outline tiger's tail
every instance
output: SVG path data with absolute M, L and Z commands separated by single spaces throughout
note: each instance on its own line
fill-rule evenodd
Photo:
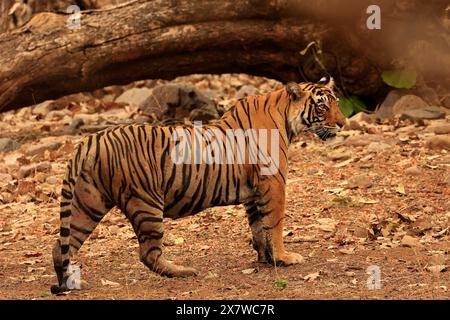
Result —
M 70 263 L 70 231 L 72 216 L 72 206 L 73 192 L 77 177 L 80 171 L 80 165 L 83 161 L 80 159 L 81 150 L 84 144 L 80 142 L 72 159 L 69 162 L 63 182 L 61 193 L 60 212 L 60 237 L 53 246 L 52 254 L 53 258 L 54 267 L 58 280 L 58 285 L 53 285 L 50 290 L 54 295 L 68 290 L 67 281 L 69 277 L 68 270 Z

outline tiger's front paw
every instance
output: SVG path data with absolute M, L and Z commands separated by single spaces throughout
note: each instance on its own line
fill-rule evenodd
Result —
M 304 260 L 303 256 L 297 253 L 289 252 L 283 252 L 285 253 L 279 255 L 276 259 L 277 264 L 279 264 L 283 266 L 288 266 L 290 265 L 302 263 Z

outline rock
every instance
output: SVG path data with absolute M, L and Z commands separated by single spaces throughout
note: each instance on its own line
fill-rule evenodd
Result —
M 71 114 L 71 113 L 69 110 L 65 109 L 63 110 L 55 110 L 49 111 L 45 117 L 45 120 L 51 121 L 55 121 L 60 120 L 67 116 Z
M 35 155 L 44 153 L 47 150 L 55 150 L 62 146 L 62 142 L 54 141 L 53 142 L 39 143 L 40 144 L 30 146 L 25 153 L 25 155 L 29 156 L 33 156 Z
M 39 163 L 22 166 L 18 171 L 17 176 L 19 179 L 23 179 L 35 173 L 33 172 L 43 172 L 51 170 L 51 166 L 50 162 L 47 161 Z
M 450 109 L 450 95 L 447 95 L 441 102 L 441 103 L 445 108 Z
M 244 98 L 248 96 L 251 96 L 259 94 L 259 92 L 257 88 L 251 85 L 244 85 L 237 91 L 236 95 L 236 99 L 239 99 L 237 100 Z
M 423 173 L 422 172 L 417 166 L 413 166 L 408 168 L 403 172 L 407 175 L 414 176 L 419 176 Z
M 442 135 L 445 134 L 450 134 L 450 123 L 446 124 L 440 125 L 433 127 L 433 132 L 436 134 Z
M 362 189 L 369 188 L 373 185 L 372 181 L 370 177 L 364 174 L 360 174 L 362 175 L 357 175 L 352 177 L 349 179 L 347 187 L 351 189 L 360 188 Z
M 440 107 L 430 106 L 429 106 L 418 109 L 405 110 L 400 113 L 400 120 L 408 120 L 415 121 L 426 120 L 441 119 L 445 118 L 446 114 Z
M 368 145 L 367 150 L 369 152 L 381 152 L 392 148 L 392 146 L 388 144 L 381 142 L 372 142 Z
M 446 150 L 450 150 L 450 136 L 444 135 L 437 135 L 429 138 L 426 142 L 426 146 L 430 149 L 440 150 L 444 149 Z
M 98 124 L 103 118 L 98 114 L 91 114 L 79 113 L 74 116 L 74 117 L 70 126 L 72 129 L 77 128 L 76 125 L 78 125 L 78 127 L 82 125 L 87 125 Z
M 346 124 L 343 129 L 346 130 L 351 130 L 364 131 L 364 127 L 360 124 L 360 122 L 353 120 L 348 120 Z
M 371 140 L 367 139 L 367 136 L 365 135 L 360 135 L 358 136 L 351 136 L 346 139 L 345 144 L 346 146 L 357 147 L 363 147 L 369 145 L 371 142 Z
M 80 117 L 78 117 L 74 118 L 71 122 L 69 127 L 71 128 L 69 129 L 75 130 L 82 126 L 84 124 L 84 120 Z
M 419 246 L 419 241 L 418 239 L 408 235 L 406 235 L 402 238 L 401 243 L 401 245 L 405 247 L 415 247 Z
M 213 102 L 205 96 L 198 90 L 190 84 L 181 83 L 156 86 L 153 90 L 153 94 L 142 103 L 141 103 L 139 108 L 146 114 L 154 114 L 158 119 L 163 120 L 171 119 L 182 120 L 185 118 L 189 118 L 191 120 L 209 120 L 219 118 L 219 114 Z
M 376 119 L 377 118 L 382 119 L 392 118 L 394 114 L 393 111 L 393 107 L 397 100 L 398 101 L 404 94 L 405 96 L 405 91 L 403 90 L 393 90 L 388 93 L 388 94 L 383 102 L 377 110 L 375 114 Z
M 374 117 L 372 114 L 368 114 L 364 112 L 360 112 L 349 118 L 350 121 L 355 121 L 359 123 L 360 124 L 363 122 L 370 124 L 374 123 Z
M 48 177 L 47 177 L 45 181 L 47 182 L 45 183 L 51 184 L 53 185 L 57 183 L 58 180 L 57 179 L 55 176 L 50 176 Z
M 415 93 L 428 103 L 430 105 L 437 105 L 440 103 L 438 94 L 437 94 L 435 90 L 429 87 L 423 85 L 418 87 L 415 91 Z
M 19 148 L 20 146 L 20 144 L 16 141 L 12 139 L 8 138 L 0 138 L 0 152 L 7 152 L 15 150 Z
M 43 117 L 44 117 L 51 111 L 55 109 L 56 105 L 54 100 L 48 100 L 36 105 L 32 108 L 32 114 L 39 115 Z
M 428 107 L 428 105 L 424 100 L 419 97 L 415 95 L 409 94 L 408 94 L 401 97 L 397 100 L 393 106 L 392 110 L 394 115 L 399 115 L 407 111 L 409 111 L 417 109 L 422 109 Z
M 15 198 L 12 193 L 7 192 L 4 192 L 0 193 L 0 203 L 4 203 L 5 204 L 9 203 L 14 202 Z
M 352 154 L 351 153 L 350 151 L 339 149 L 341 150 L 336 150 L 329 153 L 328 154 L 328 158 L 333 161 L 345 160 L 350 159 Z
M 127 90 L 120 95 L 115 101 L 117 103 L 122 103 L 135 106 L 140 107 L 144 101 L 151 97 L 152 94 L 152 90 L 147 88 L 133 88 L 128 90 Z

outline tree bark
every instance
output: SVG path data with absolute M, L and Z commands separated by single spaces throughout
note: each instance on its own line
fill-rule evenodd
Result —
M 134 0 L 109 9 L 82 11 L 81 28 L 71 30 L 66 27 L 68 15 L 53 13 L 42 13 L 34 16 L 28 24 L 18 30 L 0 35 L 0 111 L 13 109 L 81 91 L 88 91 L 114 84 L 125 84 L 135 80 L 155 78 L 171 79 L 178 76 L 195 73 L 218 73 L 241 72 L 269 77 L 285 81 L 316 80 L 325 72 L 310 53 L 304 56 L 298 54 L 309 42 L 320 40 L 323 53 L 320 58 L 327 71 L 335 75 L 340 85 L 348 94 L 369 95 L 378 92 L 383 86 L 379 69 L 390 68 L 399 46 L 391 44 L 394 39 L 386 33 L 403 32 L 412 13 L 417 11 L 417 7 L 409 7 L 397 10 L 389 9 L 392 1 L 378 1 L 384 12 L 391 12 L 381 30 L 369 30 L 365 27 L 367 6 L 372 0 L 323 1 L 271 0 L 168 0 L 152 1 Z M 434 76 L 449 77 L 442 69 L 449 65 L 448 42 L 442 41 L 442 32 L 424 41 L 431 46 L 433 62 L 442 63 L 430 73 Z M 433 13 L 445 10 L 444 1 L 432 0 L 429 8 Z M 409 45 L 419 39 L 415 36 L 401 40 Z M 407 21 L 398 27 L 399 16 Z M 440 30 L 438 25 L 433 28 Z

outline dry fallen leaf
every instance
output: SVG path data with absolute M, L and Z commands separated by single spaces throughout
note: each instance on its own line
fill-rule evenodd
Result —
M 175 239 L 174 242 L 175 245 L 183 245 L 185 241 L 184 242 L 184 238 L 180 237 L 179 237 Z
M 249 269 L 245 269 L 241 271 L 242 273 L 247 275 L 250 274 L 255 273 L 256 271 L 256 269 L 254 268 L 247 268 Z
M 431 272 L 434 273 L 438 273 L 447 271 L 447 266 L 445 265 L 437 265 L 433 266 L 430 266 L 426 267 L 426 270 Z
M 321 272 L 317 272 L 309 274 L 304 277 L 303 276 L 303 280 L 310 282 L 315 280 L 319 277 L 320 273 Z
M 107 280 L 101 279 L 101 284 L 104 286 L 119 287 L 120 285 L 119 283 Z
M 398 193 L 402 195 L 405 195 L 406 194 L 404 185 L 403 184 L 399 184 L 395 190 Z
M 340 249 L 339 252 L 345 254 L 351 255 L 355 253 L 355 248 L 350 248 L 348 249 Z

